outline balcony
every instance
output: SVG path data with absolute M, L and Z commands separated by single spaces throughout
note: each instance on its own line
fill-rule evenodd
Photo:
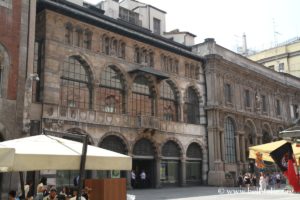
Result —
M 132 116 L 125 114 L 121 114 L 107 113 L 99 111 L 74 108 L 55 105 L 49 104 L 44 104 L 43 114 L 43 118 L 45 123 L 45 128 L 54 130 L 58 130 L 62 128 L 65 121 L 77 123 L 79 122 L 82 123 L 100 125 L 105 125 L 117 127 L 138 128 L 136 129 L 151 130 L 183 134 L 201 135 L 204 136 L 205 134 L 205 127 L 201 125 L 189 124 L 178 122 L 161 120 L 160 118 L 153 116 Z

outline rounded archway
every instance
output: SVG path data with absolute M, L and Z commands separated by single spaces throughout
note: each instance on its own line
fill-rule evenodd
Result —
M 201 146 L 198 143 L 194 142 L 188 146 L 186 154 L 186 178 L 187 184 L 192 185 L 197 185 L 202 183 L 202 164 L 203 154 Z
M 160 180 L 163 185 L 178 185 L 179 183 L 180 165 L 180 161 L 181 151 L 180 147 L 175 141 L 169 140 L 163 144 L 161 151 L 162 159 L 160 169 Z
M 145 188 L 154 187 L 156 175 L 155 177 L 155 149 L 153 143 L 153 142 L 146 138 L 141 138 L 134 144 L 133 151 L 132 150 L 133 158 L 133 166 L 132 168 L 136 174 L 136 182 L 135 187 L 140 188 Z M 142 172 L 145 172 L 146 176 L 146 180 L 141 180 L 141 176 Z

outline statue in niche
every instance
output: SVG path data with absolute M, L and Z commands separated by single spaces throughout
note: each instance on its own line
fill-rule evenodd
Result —
M 255 95 L 255 109 L 258 111 L 260 111 L 261 107 L 261 98 L 259 92 L 256 92 Z

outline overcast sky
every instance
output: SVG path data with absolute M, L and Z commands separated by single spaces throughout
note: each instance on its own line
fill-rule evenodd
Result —
M 197 35 L 196 43 L 203 42 L 205 38 L 215 38 L 217 43 L 236 52 L 237 47 L 242 45 L 242 36 L 244 32 L 247 37 L 247 42 L 248 48 L 255 50 L 260 50 L 268 48 L 273 44 L 283 42 L 300 35 L 300 0 L 139 0 L 139 1 L 159 8 L 167 12 L 166 17 L 166 30 L 169 31 L 177 28 L 183 31 L 187 31 Z M 102 0 L 84 0 L 87 2 L 95 4 Z

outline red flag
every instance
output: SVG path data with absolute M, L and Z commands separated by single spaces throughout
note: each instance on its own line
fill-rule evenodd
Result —
M 287 171 L 284 172 L 284 173 L 288 180 L 290 185 L 293 187 L 295 193 L 296 192 L 300 192 L 299 176 L 296 174 L 295 167 L 294 165 L 295 161 L 294 159 L 289 159 L 288 163 L 288 167 Z

